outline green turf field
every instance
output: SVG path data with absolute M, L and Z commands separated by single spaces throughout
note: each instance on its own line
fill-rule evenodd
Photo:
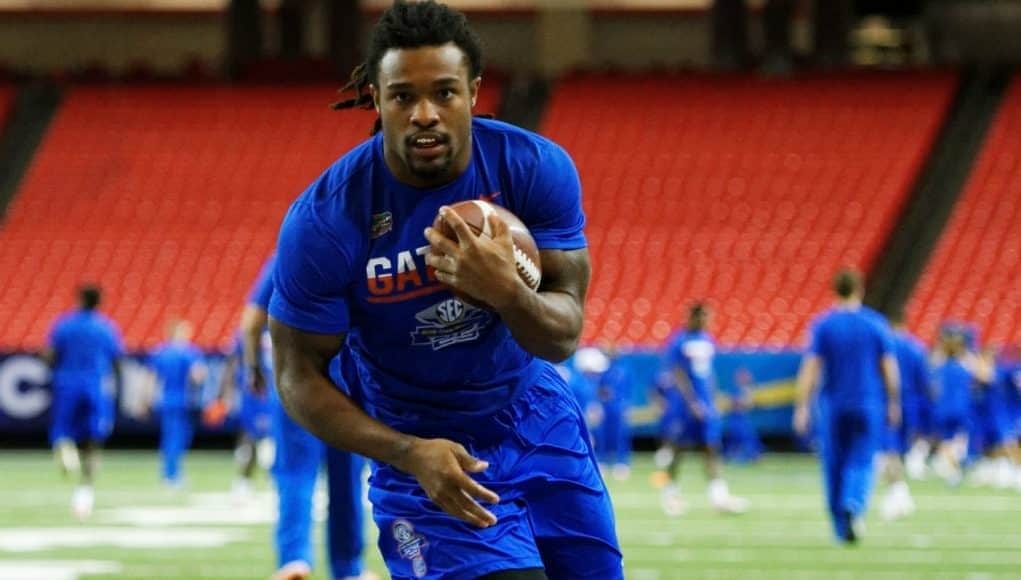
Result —
M 951 490 L 933 481 L 913 485 L 919 512 L 908 520 L 886 524 L 871 516 L 863 545 L 846 549 L 833 544 L 822 510 L 816 465 L 809 457 L 773 456 L 752 467 L 729 467 L 731 489 L 753 501 L 750 513 L 737 517 L 718 516 L 707 508 L 700 468 L 689 462 L 683 483 L 692 506 L 687 515 L 671 520 L 660 513 L 657 491 L 650 486 L 651 462 L 642 455 L 629 482 L 611 482 L 629 579 L 702 578 L 957 578 L 984 579 L 1021 577 L 1021 492 L 967 488 Z M 156 455 L 151 452 L 108 452 L 104 459 L 93 518 L 84 524 L 72 519 L 67 506 L 72 485 L 61 480 L 47 453 L 3 451 L 0 455 L 0 579 L 147 578 L 170 579 L 215 578 L 266 578 L 274 567 L 269 528 L 273 513 L 273 498 L 264 480 L 255 500 L 246 505 L 233 505 L 227 492 L 231 479 L 231 457 L 228 452 L 193 452 L 185 463 L 188 491 L 172 493 L 157 485 Z M 373 542 L 366 557 L 370 569 L 383 573 Z

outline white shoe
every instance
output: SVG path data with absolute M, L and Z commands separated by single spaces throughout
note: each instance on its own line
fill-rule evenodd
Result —
M 970 470 L 968 478 L 969 484 L 976 487 L 985 487 L 993 485 L 995 474 L 995 465 L 986 459 L 983 459 L 978 461 L 974 468 Z
M 71 509 L 74 516 L 80 520 L 84 520 L 91 516 L 94 505 L 94 492 L 92 487 L 83 485 L 74 489 L 71 500 Z
M 629 479 L 631 474 L 631 469 L 629 465 L 620 463 L 613 465 L 612 471 L 612 475 L 616 480 L 621 481 L 625 481 Z
M 712 507 L 720 513 L 731 514 L 742 514 L 748 511 L 749 502 L 746 498 L 728 495 L 724 498 L 718 499 L 712 502 Z
M 1010 487 L 1013 482 L 1014 476 L 1014 468 L 1009 459 L 1005 457 L 1001 457 L 995 463 L 993 471 L 993 485 L 999 489 L 1006 489 Z
M 668 446 L 658 448 L 653 457 L 655 466 L 662 470 L 668 467 L 673 458 L 673 451 Z
M 57 459 L 58 465 L 65 476 L 77 477 L 81 469 L 81 465 L 80 458 L 77 446 L 74 442 L 66 439 L 62 439 L 55 444 L 55 454 Z
M 881 517 L 886 521 L 891 521 L 905 517 L 913 514 L 916 508 L 908 487 L 906 482 L 900 481 L 892 484 L 885 494 L 880 506 Z
M 747 511 L 749 504 L 747 499 L 731 495 L 728 487 L 725 481 L 721 479 L 715 479 L 709 482 L 708 491 L 707 489 L 710 504 L 714 509 L 722 513 L 735 514 L 740 514 Z
M 927 468 L 925 456 L 913 450 L 905 457 L 905 469 L 909 478 L 916 480 L 925 480 Z
M 233 481 L 231 492 L 231 497 L 234 503 L 244 503 L 250 499 L 252 494 L 252 486 L 248 479 L 238 478 Z
M 312 574 L 312 570 L 308 563 L 298 560 L 286 564 L 276 571 L 271 578 L 271 580 L 307 580 L 311 578 Z
M 686 513 L 688 507 L 686 502 L 682 496 L 679 488 L 673 484 L 669 484 L 663 488 L 661 495 L 661 506 L 665 514 L 670 517 L 678 517 Z

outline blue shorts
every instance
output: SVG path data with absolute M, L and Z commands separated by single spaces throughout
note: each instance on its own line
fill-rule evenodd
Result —
M 973 416 L 971 423 L 971 430 L 970 437 L 974 441 L 976 449 L 981 452 L 989 451 L 1003 444 L 1008 438 L 1009 430 L 1005 420 L 998 415 L 995 411 L 990 410 L 984 414 Z
M 496 571 L 544 567 L 549 578 L 585 578 L 612 580 L 623 578 L 622 558 L 616 535 L 610 497 L 601 478 L 581 410 L 560 377 L 551 367 L 534 387 L 527 389 L 508 407 L 470 427 L 450 419 L 465 432 L 449 437 L 463 444 L 476 457 L 489 462 L 489 469 L 472 477 L 499 495 L 502 501 L 496 505 L 483 504 L 499 518 L 497 524 L 482 530 L 444 513 L 426 495 L 414 478 L 387 465 L 375 464 L 369 488 L 374 518 L 380 531 L 379 549 L 394 580 L 417 578 L 467 580 Z
M 718 416 L 711 414 L 702 420 L 690 415 L 684 420 L 684 428 L 680 438 L 681 442 L 687 443 L 699 447 L 704 447 L 712 449 L 720 449 L 722 444 L 722 435 L 721 422 Z
M 243 433 L 249 437 L 256 440 L 269 437 L 271 433 L 272 419 L 269 393 L 259 396 L 245 389 L 241 393 L 241 401 L 239 415 L 239 421 Z
M 898 454 L 902 455 L 906 453 L 909 447 L 908 439 L 903 421 L 899 427 L 892 427 L 888 425 L 884 425 L 883 440 L 882 451 L 892 454 Z
M 938 433 L 942 441 L 952 439 L 960 434 L 967 434 L 969 430 L 969 420 L 966 414 L 945 414 L 938 415 L 936 420 Z
M 909 441 L 921 437 L 931 437 L 935 432 L 932 406 L 926 402 L 921 404 L 905 406 L 903 410 L 905 427 Z
M 722 426 L 720 417 L 711 412 L 704 420 L 700 420 L 695 417 L 685 408 L 676 410 L 664 415 L 661 419 L 660 429 L 664 440 L 677 445 L 690 445 L 720 449 L 722 445 Z
M 77 442 L 90 441 L 103 441 L 108 437 L 112 426 L 111 417 L 102 393 L 98 387 L 90 388 L 85 386 L 55 385 L 50 435 L 51 444 L 61 439 L 70 439 Z

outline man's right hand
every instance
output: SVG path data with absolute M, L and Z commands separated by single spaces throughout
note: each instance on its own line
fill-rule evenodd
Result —
M 472 479 L 468 474 L 482 472 L 488 467 L 488 463 L 471 456 L 461 444 L 445 439 L 414 439 L 401 461 L 395 467 L 414 476 L 430 499 L 449 514 L 471 524 L 483 528 L 493 525 L 497 520 L 494 514 L 480 505 L 476 500 L 494 504 L 499 502 L 499 497 L 493 492 Z
M 265 393 L 267 388 L 266 379 L 261 366 L 256 365 L 248 368 L 249 385 L 252 392 L 258 395 L 261 395 Z
M 795 430 L 799 435 L 804 436 L 808 435 L 810 418 L 807 405 L 798 404 L 796 407 L 793 419 L 793 426 Z
M 899 403 L 890 401 L 887 407 L 887 423 L 892 428 L 896 428 L 900 426 L 902 419 L 902 411 Z

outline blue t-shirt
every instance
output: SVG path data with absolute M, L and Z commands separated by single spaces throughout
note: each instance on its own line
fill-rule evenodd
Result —
M 919 407 L 928 403 L 930 395 L 930 373 L 924 345 L 918 339 L 907 333 L 894 331 L 894 344 L 901 382 L 901 402 L 904 407 Z
M 166 409 L 178 409 L 192 407 L 198 402 L 192 388 L 191 373 L 194 366 L 202 361 L 202 354 L 197 347 L 189 343 L 170 342 L 159 346 L 149 357 L 148 364 L 154 370 L 162 387 L 161 408 Z
M 699 401 L 709 409 L 713 408 L 713 394 L 712 390 L 713 366 L 716 350 L 715 342 L 706 331 L 691 331 L 685 330 L 677 333 L 669 340 L 667 350 L 667 361 L 672 368 L 682 370 L 687 377 Z
M 599 386 L 602 402 L 606 405 L 614 407 L 625 408 L 630 405 L 631 395 L 631 374 L 624 364 L 618 359 L 613 361 L 608 369 L 599 379 Z
M 422 232 L 433 223 L 440 206 L 481 198 L 506 207 L 527 225 L 541 250 L 571 250 L 586 247 L 579 178 L 572 161 L 559 146 L 540 136 L 498 121 L 474 119 L 472 126 L 472 154 L 468 168 L 452 182 L 433 189 L 417 189 L 397 181 L 384 161 L 382 135 L 376 135 L 337 161 L 293 203 L 281 227 L 270 314 L 279 321 L 306 332 L 326 334 L 347 333 L 347 345 L 357 360 L 365 410 L 387 423 L 413 429 L 415 425 L 450 421 L 451 413 L 485 416 L 509 404 L 520 388 L 534 382 L 549 364 L 524 351 L 495 313 L 463 303 L 441 284 L 424 262 L 429 246 Z
M 808 352 L 819 357 L 822 363 L 822 380 L 820 390 L 820 401 L 828 411 L 873 411 L 881 408 L 885 400 L 885 386 L 881 368 L 881 359 L 887 355 L 895 355 L 892 333 L 882 316 L 870 308 L 863 306 L 855 309 L 834 308 L 824 313 L 812 323 Z
M 102 314 L 94 311 L 79 310 L 63 316 L 57 321 L 51 331 L 48 343 L 57 358 L 54 369 L 54 384 L 62 386 L 81 386 L 87 388 L 100 388 L 102 378 L 111 372 L 116 359 L 124 353 L 119 332 L 114 323 Z
M 681 413 L 684 406 L 683 398 L 675 383 L 675 379 L 671 373 L 667 372 L 662 372 L 657 375 L 654 383 L 654 387 L 658 395 L 662 397 L 664 406 L 663 413 L 664 416 L 675 416 Z
M 933 378 L 933 387 L 935 394 L 935 407 L 937 415 L 943 417 L 965 416 L 969 413 L 971 401 L 971 387 L 975 380 L 972 370 L 959 358 L 948 358 L 934 369 Z

